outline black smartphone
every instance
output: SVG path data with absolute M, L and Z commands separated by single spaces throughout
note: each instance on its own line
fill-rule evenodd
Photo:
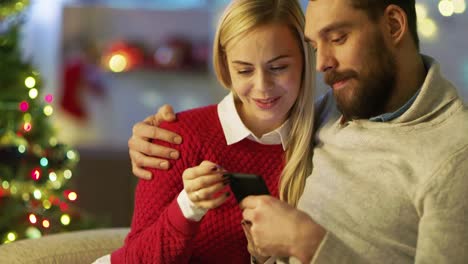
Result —
M 263 178 L 259 176 L 254 174 L 232 173 L 225 173 L 225 175 L 228 175 L 229 180 L 231 189 L 238 203 L 239 203 L 246 197 L 250 195 L 268 195 L 270 194 L 268 189 Z

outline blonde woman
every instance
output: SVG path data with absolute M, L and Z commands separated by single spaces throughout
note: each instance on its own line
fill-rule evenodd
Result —
M 218 104 L 190 110 L 177 114 L 177 122 L 162 123 L 161 127 L 181 135 L 184 140 L 180 145 L 168 144 L 160 140 L 154 140 L 156 144 L 179 149 L 181 158 L 171 161 L 169 170 L 149 169 L 153 180 L 139 182 L 136 191 L 135 209 L 131 229 L 123 247 L 113 253 L 111 257 L 113 263 L 245 263 L 250 261 L 246 239 L 241 226 L 242 214 L 235 200 L 230 198 L 223 172 L 230 171 L 257 174 L 263 176 L 271 194 L 295 206 L 302 192 L 306 178 L 312 171 L 310 142 L 312 133 L 313 111 L 313 75 L 310 46 L 303 40 L 304 18 L 299 2 L 293 0 L 238 0 L 232 2 L 226 9 L 221 19 L 215 36 L 213 54 L 216 75 L 220 83 L 231 92 Z M 266 256 L 255 255 L 255 249 L 250 246 L 249 251 L 261 262 Z

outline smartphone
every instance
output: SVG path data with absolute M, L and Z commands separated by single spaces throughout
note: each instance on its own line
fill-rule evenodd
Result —
M 259 176 L 254 174 L 232 173 L 225 173 L 225 175 L 228 175 L 231 189 L 238 203 L 239 203 L 246 197 L 250 195 L 268 195 L 270 194 L 263 178 Z

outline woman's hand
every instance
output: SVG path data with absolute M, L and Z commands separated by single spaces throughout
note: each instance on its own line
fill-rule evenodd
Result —
M 223 175 L 226 171 L 210 161 L 203 161 L 199 166 L 193 167 L 185 170 L 182 177 L 183 179 L 184 188 L 190 200 L 199 208 L 208 209 L 212 209 L 217 207 L 224 203 L 230 194 L 226 187 L 228 183 L 228 178 L 224 177 Z

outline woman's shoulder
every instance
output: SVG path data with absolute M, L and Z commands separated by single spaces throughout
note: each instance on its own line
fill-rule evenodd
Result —
M 176 121 L 172 122 L 162 122 L 161 127 L 178 133 L 180 132 L 183 134 L 194 133 L 209 127 L 218 120 L 217 109 L 217 105 L 208 105 L 183 111 L 176 114 Z

